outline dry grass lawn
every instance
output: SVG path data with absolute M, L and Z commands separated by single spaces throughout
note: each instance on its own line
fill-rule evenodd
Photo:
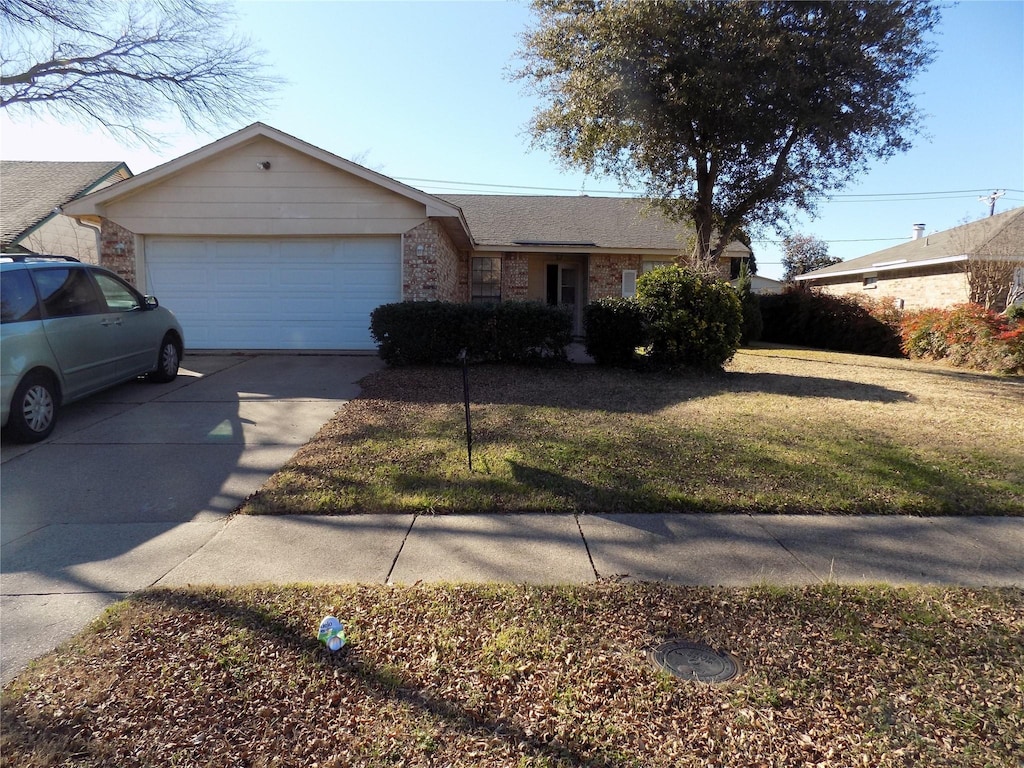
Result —
M 971 373 L 926 363 L 805 350 L 762 348 L 740 350 L 723 375 L 655 375 L 585 366 L 534 368 L 483 366 L 470 369 L 473 434 L 473 473 L 467 468 L 461 370 L 450 368 L 389 368 L 363 381 L 363 396 L 347 405 L 242 511 L 255 514 L 403 512 L 558 511 L 592 512 L 677 511 L 973 515 L 1024 515 L 1024 380 Z
M 706 589 L 650 584 L 606 583 L 584 587 L 438 586 L 397 589 L 380 586 L 146 592 L 136 595 L 66 647 L 36 665 L 4 691 L 0 764 L 13 767 L 204 766 L 227 768 L 390 766 L 633 768 L 927 766 L 1018 768 L 1024 748 L 1024 594 L 1019 590 L 897 590 L 888 588 Z M 740 678 L 720 686 L 681 680 L 654 669 L 645 651 L 669 637 L 684 637 L 733 652 L 746 667 Z M 316 624 L 325 612 L 348 620 L 351 645 L 334 656 L 315 641 Z

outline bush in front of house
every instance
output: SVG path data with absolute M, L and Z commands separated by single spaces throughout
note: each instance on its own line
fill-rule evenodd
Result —
M 566 347 L 572 342 L 572 316 L 567 309 L 536 302 L 516 301 L 505 301 L 489 307 L 489 311 L 493 311 L 492 336 L 487 349 L 483 350 L 484 359 L 502 362 L 526 362 L 542 359 L 566 359 Z
M 760 297 L 752 291 L 752 277 L 749 271 L 747 262 L 745 259 L 741 264 L 738 282 L 736 289 L 740 301 L 742 312 L 741 344 L 746 344 L 760 339 L 763 332 L 763 320 L 760 307 Z
M 598 365 L 618 367 L 631 367 L 637 362 L 636 349 L 645 345 L 645 326 L 639 306 L 635 300 L 626 298 L 606 298 L 587 304 L 583 310 L 583 317 L 586 351 Z
M 1018 320 L 999 315 L 977 304 L 959 304 L 948 309 L 929 309 L 905 313 L 900 326 L 903 352 L 912 359 L 944 360 L 956 366 L 1011 374 L 1024 372 L 1024 325 Z
M 731 359 L 739 345 L 743 319 L 740 301 L 735 291 L 728 283 L 672 264 L 643 274 L 637 280 L 636 301 L 643 317 L 649 362 L 656 367 L 676 367 L 719 368 Z
M 433 301 L 429 302 L 404 302 L 381 305 L 371 313 L 370 331 L 382 359 L 393 365 L 427 364 L 449 364 L 458 361 L 461 349 L 466 349 L 470 360 L 476 362 L 522 362 L 541 359 L 566 359 L 565 348 L 571 340 L 572 321 L 570 315 L 562 309 L 532 302 L 506 302 L 495 304 L 477 304 Z
M 807 289 L 789 289 L 780 294 L 760 296 L 760 305 L 763 323 L 762 340 L 768 342 L 806 346 L 829 350 L 890 357 L 902 357 L 898 324 L 900 313 L 891 302 L 876 302 L 863 297 L 835 296 Z

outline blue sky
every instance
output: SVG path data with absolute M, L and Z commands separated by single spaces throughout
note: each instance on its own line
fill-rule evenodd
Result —
M 238 6 L 241 30 L 264 49 L 275 73 L 289 82 L 256 119 L 320 147 L 430 192 L 482 192 L 564 194 L 621 192 L 614 181 L 563 170 L 544 150 L 532 149 L 526 127 L 537 101 L 508 77 L 521 32 L 532 19 L 526 2 L 374 2 L 242 0 Z M 927 134 L 909 152 L 874 167 L 855 184 L 821 206 L 819 218 L 799 220 L 794 231 L 828 240 L 830 254 L 850 259 L 909 239 L 913 223 L 924 223 L 928 233 L 987 215 L 988 207 L 977 198 L 1002 188 L 1007 194 L 995 204 L 997 212 L 1024 204 L 1024 1 L 969 0 L 945 11 L 937 39 L 939 52 L 935 63 L 913 83 Z M 243 125 L 204 135 L 189 135 L 177 124 L 164 125 L 168 145 L 158 152 L 113 141 L 98 131 L 1 115 L 0 156 L 6 159 L 67 160 L 124 160 L 136 174 L 203 145 Z M 779 235 L 769 231 L 753 243 L 761 274 L 774 278 L 781 275 Z

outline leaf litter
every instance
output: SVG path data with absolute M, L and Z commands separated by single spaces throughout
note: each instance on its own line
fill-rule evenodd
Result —
M 34 665 L 4 690 L 0 764 L 7 766 L 291 766 L 314 767 L 369 766 L 1018 766 L 1024 741 L 1024 591 L 839 587 L 717 589 L 609 581 L 587 586 L 545 587 L 496 585 L 316 586 L 152 590 L 136 594 L 68 644 Z M 646 651 L 669 638 L 686 638 L 727 650 L 743 661 L 744 675 L 723 686 L 680 680 L 653 668 Z M 326 613 L 345 620 L 350 645 L 335 655 L 316 642 L 317 624 Z

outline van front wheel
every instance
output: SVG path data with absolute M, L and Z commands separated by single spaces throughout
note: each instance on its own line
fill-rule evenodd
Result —
M 8 427 L 14 438 L 20 442 L 39 442 L 51 434 L 56 424 L 58 407 L 58 397 L 56 388 L 51 377 L 42 373 L 34 373 L 26 376 L 16 390 L 12 399 Z

